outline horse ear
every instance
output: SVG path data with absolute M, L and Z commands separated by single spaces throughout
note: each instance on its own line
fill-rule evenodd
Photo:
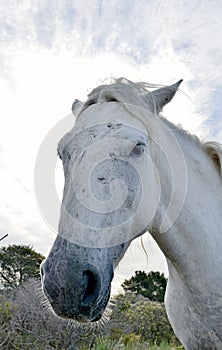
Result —
M 75 114 L 73 115 L 77 117 L 79 114 L 84 104 L 84 103 L 77 99 L 76 98 L 72 105 L 72 113 Z
M 176 83 L 170 86 L 167 86 L 153 91 L 143 96 L 143 97 L 149 108 L 154 114 L 159 114 L 165 105 L 171 101 L 177 91 L 179 87 L 179 86 L 183 80 L 181 79 Z

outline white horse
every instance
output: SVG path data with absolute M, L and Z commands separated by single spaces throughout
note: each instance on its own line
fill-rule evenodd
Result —
M 62 317 L 85 323 L 95 322 L 105 317 L 104 312 L 110 296 L 110 286 L 113 276 L 113 272 L 133 239 L 149 231 L 166 257 L 169 273 L 165 302 L 167 313 L 171 324 L 177 336 L 186 349 L 222 349 L 222 234 L 221 230 L 222 216 L 222 195 L 221 176 L 222 150 L 219 143 L 203 143 L 159 115 L 165 104 L 171 101 L 181 82 L 149 92 L 147 84 L 133 83 L 125 79 L 118 79 L 115 83 L 101 86 L 93 90 L 84 104 L 77 101 L 73 104 L 73 111 L 77 120 L 72 130 L 63 137 L 58 146 L 58 153 L 63 162 L 65 182 L 58 235 L 48 257 L 41 266 L 43 290 L 56 314 Z

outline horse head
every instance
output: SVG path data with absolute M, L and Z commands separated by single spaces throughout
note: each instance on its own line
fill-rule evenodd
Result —
M 58 235 L 46 260 L 42 263 L 41 270 L 43 290 L 55 313 L 62 317 L 85 323 L 98 321 L 102 317 L 110 296 L 111 283 L 115 268 L 123 256 L 131 241 L 151 228 L 155 220 L 160 199 L 160 183 L 154 160 L 157 146 L 153 141 L 155 137 L 155 125 L 158 121 L 158 114 L 167 103 L 171 101 L 181 82 L 149 92 L 140 84 L 135 85 L 127 81 L 119 80 L 114 84 L 101 86 L 93 90 L 84 104 L 76 100 L 72 109 L 78 118 L 72 130 L 61 139 L 58 146 L 58 153 L 63 163 L 65 181 Z M 149 131 L 146 122 L 149 118 Z

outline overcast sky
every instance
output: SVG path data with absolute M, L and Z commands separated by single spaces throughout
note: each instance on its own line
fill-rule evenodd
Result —
M 0 0 L 0 103 L 1 117 L 0 140 L 0 198 L 0 232 L 10 234 L 1 244 L 25 244 L 33 246 L 36 250 L 46 254 L 55 237 L 39 213 L 34 194 L 34 164 L 42 141 L 51 128 L 63 118 L 70 113 L 72 102 L 76 98 L 84 100 L 90 89 L 103 82 L 105 78 L 124 76 L 131 80 L 170 85 L 183 77 L 184 81 L 181 87 L 185 94 L 179 93 L 164 112 L 165 116 L 175 123 L 180 124 L 186 129 L 202 138 L 222 141 L 222 126 L 220 117 L 222 106 L 222 47 L 221 43 L 222 19 L 222 3 L 218 0 L 205 1 L 197 0 L 189 1 L 167 0 L 108 0 L 34 0 Z M 158 269 L 166 271 L 163 259 L 149 239 L 145 237 L 145 243 L 149 258 L 148 264 L 139 242 L 135 243 L 135 248 L 129 250 L 127 259 L 119 270 L 119 275 L 130 274 L 136 269 Z

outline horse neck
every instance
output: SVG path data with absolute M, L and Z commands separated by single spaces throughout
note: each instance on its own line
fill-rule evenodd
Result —
M 213 162 L 203 149 L 202 146 L 188 140 L 180 136 L 178 139 L 185 157 L 187 168 L 187 190 L 184 204 L 176 221 L 168 231 L 164 233 L 160 233 L 154 229 L 154 237 L 169 262 L 169 273 L 174 269 L 174 276 L 178 275 L 184 285 L 188 285 L 192 288 L 196 289 L 203 290 L 203 281 L 211 290 L 213 282 L 214 287 L 222 288 L 221 276 L 222 256 L 221 257 L 222 245 L 222 231 L 221 227 L 222 209 L 222 194 L 221 177 Z

